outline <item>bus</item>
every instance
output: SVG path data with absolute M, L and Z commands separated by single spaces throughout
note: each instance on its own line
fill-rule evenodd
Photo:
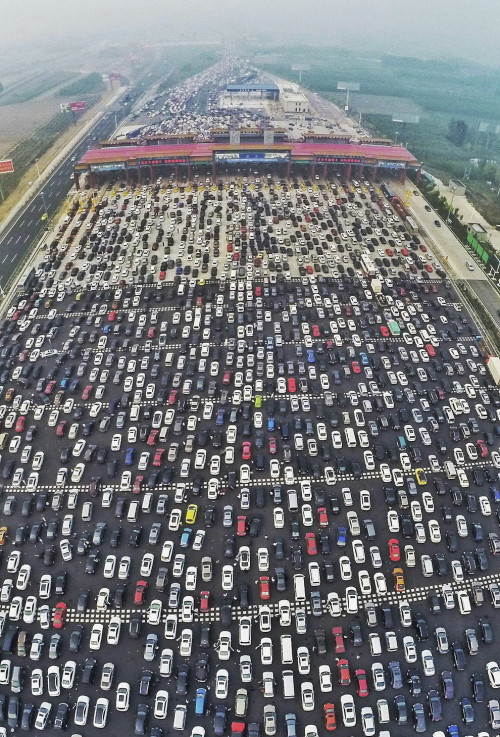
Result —
M 395 320 L 389 320 L 387 324 L 387 326 L 392 336 L 399 336 L 401 332 L 400 328 L 398 324 Z
M 410 216 L 406 216 L 406 224 L 410 233 L 415 234 L 413 233 L 418 233 L 418 227 L 415 221 Z
M 363 254 L 360 259 L 361 263 L 361 267 L 364 273 L 368 276 L 375 276 L 377 272 L 375 267 L 371 259 L 368 255 Z

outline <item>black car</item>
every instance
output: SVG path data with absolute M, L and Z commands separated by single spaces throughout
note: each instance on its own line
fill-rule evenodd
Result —
M 207 681 L 208 677 L 209 669 L 209 659 L 207 653 L 200 653 L 196 661 L 195 670 L 195 676 L 197 681 L 202 683 Z
M 72 631 L 70 635 L 69 642 L 69 652 L 77 652 L 80 650 L 84 633 L 84 627 L 81 625 L 76 625 Z
M 32 726 L 35 716 L 36 711 L 34 705 L 30 703 L 26 703 L 23 708 L 21 720 L 20 728 L 25 731 L 31 731 Z M 3 718 L 3 712 L 2 714 L 2 720 Z
M 149 670 L 143 670 L 141 676 L 139 683 L 139 695 L 143 696 L 148 695 L 153 681 L 153 672 Z
M 225 733 L 227 717 L 227 713 L 228 707 L 224 705 L 218 705 L 215 710 L 214 718 L 213 722 L 214 734 L 218 737 Z
M 316 651 L 318 655 L 322 655 L 326 654 L 326 635 L 325 630 L 321 629 L 315 629 L 314 632 L 315 643 Z
M 149 705 L 145 704 L 139 704 L 137 708 L 135 720 L 134 725 L 134 735 L 146 735 L 146 729 L 149 712 Z
M 396 714 L 396 721 L 398 725 L 403 725 L 407 724 L 408 718 L 408 713 L 407 706 L 405 698 L 401 694 L 397 694 L 394 698 L 394 703 Z
M 453 699 L 455 692 L 453 678 L 451 671 L 442 671 L 440 678 L 440 681 L 444 699 L 449 700 Z
M 137 639 L 140 634 L 142 626 L 142 617 L 139 613 L 131 616 L 129 623 L 129 634 L 133 639 Z
M 176 694 L 179 695 L 184 696 L 188 693 L 189 686 L 190 666 L 186 663 L 181 663 L 178 667 L 177 671 L 177 675 Z
M 419 696 L 422 692 L 422 684 L 420 674 L 417 668 L 409 668 L 407 671 L 407 683 L 409 687 L 412 696 L 414 697 Z
M 66 703 L 60 703 L 57 708 L 55 716 L 53 725 L 55 730 L 60 731 L 65 730 L 67 725 L 69 713 L 69 705 Z
M 92 684 L 95 676 L 96 662 L 94 658 L 89 657 L 85 661 L 83 669 L 81 683 L 86 684 Z
M 488 620 L 484 618 L 480 618 L 479 623 L 480 633 L 483 643 L 488 644 L 492 644 L 494 640 L 493 631 L 491 626 Z
M 392 688 L 399 689 L 403 687 L 403 683 L 401 667 L 399 661 L 391 661 L 388 665 L 389 675 Z
M 413 620 L 413 624 L 416 632 L 417 639 L 420 641 L 424 641 L 428 639 L 429 635 L 428 626 L 427 621 L 422 613 L 418 612 L 414 614 Z
M 431 689 L 427 695 L 429 714 L 431 721 L 435 722 L 437 721 L 441 721 L 443 716 L 442 713 L 442 704 L 441 699 L 437 690 Z
M 57 575 L 55 581 L 55 593 L 58 595 L 62 595 L 65 593 L 66 589 L 67 576 L 66 572 L 62 572 Z
M 473 696 L 474 700 L 478 703 L 482 703 L 485 698 L 485 682 L 484 677 L 482 673 L 473 673 L 471 677 L 471 681 Z

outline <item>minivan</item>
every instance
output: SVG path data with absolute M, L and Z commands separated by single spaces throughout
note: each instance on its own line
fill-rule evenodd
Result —
M 183 704 L 180 704 L 175 707 L 173 723 L 173 729 L 179 731 L 183 731 L 185 727 L 186 715 L 187 710 L 187 706 Z
M 293 657 L 292 640 L 291 635 L 280 635 L 281 651 L 281 660 L 282 664 L 293 664 Z
M 298 503 L 298 498 L 297 491 L 293 489 L 287 490 L 288 505 L 289 511 L 294 512 L 298 511 L 299 508 Z
M 138 515 L 139 511 L 139 502 L 137 501 L 131 501 L 129 505 L 129 508 L 127 514 L 127 521 L 130 522 L 136 522 L 137 520 Z
M 293 670 L 284 670 L 282 675 L 283 679 L 283 693 L 284 699 L 291 699 L 295 698 L 295 692 Z
M 351 448 L 355 448 L 357 445 L 356 435 L 354 429 L 352 428 L 345 428 L 344 433 L 345 431 L 346 442 L 348 447 Z
M 294 590 L 295 600 L 298 602 L 305 602 L 306 598 L 305 585 L 305 576 L 302 574 L 296 574 L 293 576 L 294 584 Z

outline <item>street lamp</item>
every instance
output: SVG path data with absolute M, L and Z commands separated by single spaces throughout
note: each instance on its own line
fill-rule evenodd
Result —
M 40 173 L 39 164 L 38 165 L 39 159 L 37 158 L 36 157 L 35 161 L 37 169 L 37 176 L 40 177 Z

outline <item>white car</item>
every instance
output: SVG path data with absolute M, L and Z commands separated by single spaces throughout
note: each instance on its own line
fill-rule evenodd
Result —
M 345 602 L 346 610 L 348 614 L 357 614 L 359 607 L 359 603 L 357 591 L 354 587 L 347 587 L 345 591 Z
M 339 559 L 340 572 L 342 580 L 351 580 L 352 576 L 352 570 L 350 558 L 346 556 L 341 556 Z
M 169 648 L 166 648 L 162 650 L 160 657 L 160 667 L 159 665 L 160 676 L 167 677 L 171 676 L 173 667 L 173 660 L 174 656 L 173 654 L 173 650 Z
M 400 528 L 400 524 L 399 517 L 398 513 L 394 510 L 389 510 L 387 513 L 387 520 L 389 531 L 395 533 L 399 532 Z
M 412 636 L 408 635 L 403 638 L 403 646 L 404 650 L 405 658 L 408 663 L 413 663 L 417 661 L 417 652 L 414 639 Z
M 352 546 L 353 554 L 355 562 L 360 564 L 365 562 L 366 556 L 363 542 L 358 539 L 352 541 Z
M 166 690 L 161 689 L 157 691 L 155 698 L 154 709 L 154 719 L 165 719 L 167 715 L 169 694 Z
M 319 678 L 320 688 L 321 692 L 326 693 L 330 693 L 333 689 L 333 685 L 332 680 L 331 669 L 329 665 L 320 665 L 319 668 Z
M 116 645 L 119 643 L 121 628 L 121 621 L 120 617 L 116 616 L 112 616 L 109 621 L 108 625 L 107 638 L 107 643 L 111 645 Z
M 259 572 L 265 572 L 269 570 L 269 554 L 267 548 L 259 548 L 257 552 L 258 568 Z
M 150 553 L 145 553 L 142 559 L 140 569 L 140 575 L 145 577 L 149 577 L 151 575 L 154 563 L 154 555 Z
M 274 527 L 277 529 L 283 529 L 285 524 L 285 519 L 283 509 L 280 507 L 276 507 L 273 509 L 273 513 Z
M 342 608 L 339 594 L 335 592 L 329 592 L 327 596 L 327 607 L 329 612 L 332 617 L 340 617 Z
M 100 650 L 101 644 L 103 633 L 103 625 L 98 623 L 97 623 L 92 626 L 89 645 L 90 650 Z
M 304 711 L 313 711 L 315 707 L 315 699 L 314 690 L 312 682 L 301 682 L 301 693 L 302 707 Z
M 354 700 L 353 696 L 350 694 L 342 694 L 340 701 L 341 701 L 342 717 L 344 725 L 349 728 L 356 726 L 356 712 Z
M 192 648 L 193 634 L 191 629 L 183 629 L 181 633 L 180 643 L 179 648 L 179 652 L 182 657 L 189 657 L 191 654 Z
M 435 675 L 435 668 L 433 656 L 431 650 L 425 649 L 427 650 L 422 650 L 421 655 L 422 663 L 425 676 L 431 676 Z
M 225 565 L 222 569 L 222 589 L 225 591 L 231 591 L 233 588 L 233 566 L 229 565 Z
M 260 646 L 261 652 L 261 663 L 264 665 L 271 665 L 273 661 L 273 646 L 271 638 L 262 638 Z

